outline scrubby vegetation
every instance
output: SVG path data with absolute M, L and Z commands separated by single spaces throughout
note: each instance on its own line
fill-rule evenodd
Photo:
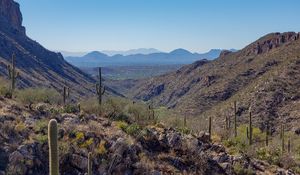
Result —
M 57 91 L 53 89 L 43 88 L 26 88 L 28 89 L 18 90 L 16 93 L 16 99 L 22 103 L 28 105 L 30 105 L 40 103 L 59 104 L 63 101 L 62 100 L 61 96 Z

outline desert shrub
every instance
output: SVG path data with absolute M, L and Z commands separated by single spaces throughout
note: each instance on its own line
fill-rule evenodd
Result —
M 223 143 L 226 147 L 230 148 L 229 152 L 233 154 L 244 153 L 246 153 L 252 150 L 248 150 L 254 148 L 249 146 L 249 141 L 247 137 L 247 125 L 242 125 L 237 128 L 238 129 L 238 133 L 237 137 L 235 137 L 229 138 L 223 141 Z M 265 136 L 263 132 L 261 132 L 259 128 L 257 128 L 253 127 L 253 144 L 263 142 L 264 136 Z
M 258 148 L 256 151 L 256 158 L 261 159 L 259 160 L 264 160 L 271 164 L 275 164 L 278 165 L 280 163 L 281 151 L 277 146 L 277 148 L 272 146 L 270 147 L 266 147 Z
M 64 141 L 59 141 L 59 148 L 60 154 L 65 155 L 70 152 L 71 146 L 72 145 L 68 142 Z
M 0 95 L 2 96 L 6 96 L 10 94 L 9 85 L 8 81 L 3 78 L 0 77 Z
M 236 163 L 233 168 L 234 168 L 234 172 L 238 175 L 254 175 L 255 173 L 254 171 L 248 168 L 244 168 L 240 163 Z
M 81 148 L 87 148 L 93 144 L 94 143 L 94 139 L 92 138 L 90 138 L 88 139 L 79 145 Z
M 36 134 L 33 138 L 34 140 L 42 144 L 46 143 L 48 140 L 48 136 L 45 134 Z
M 69 105 L 65 105 L 62 111 L 64 113 L 75 113 L 79 112 L 79 109 L 77 105 L 67 104 Z
M 156 118 L 154 119 L 152 118 L 152 114 L 146 105 L 141 103 L 140 104 L 137 103 L 133 104 L 129 104 L 126 111 L 129 117 L 130 115 L 131 119 L 137 123 L 142 126 L 148 125 L 150 124 L 157 123 Z
M 105 146 L 106 145 L 106 141 L 102 140 L 101 140 L 97 148 L 96 149 L 96 153 L 97 153 L 101 155 L 108 153 L 107 152 L 107 150 Z
M 33 129 L 36 133 L 43 132 L 45 133 L 47 129 L 48 125 L 48 121 L 45 119 L 41 119 L 43 120 L 38 120 L 35 124 L 33 128 Z
M 44 102 L 42 103 L 57 104 L 61 102 L 61 96 L 57 91 L 53 89 L 43 88 L 29 88 L 22 90 L 18 90 L 16 94 L 17 100 L 18 100 L 22 103 L 27 104 L 34 104 Z
M 125 128 L 125 132 L 128 134 L 132 136 L 136 136 L 135 137 L 139 135 L 141 133 L 142 129 L 138 124 L 134 123 L 134 124 L 129 125 Z
M 25 130 L 26 128 L 25 124 L 22 122 L 21 122 L 17 123 L 17 125 L 15 126 L 15 130 L 19 132 L 21 132 Z
M 191 130 L 187 127 L 177 127 L 176 130 L 184 134 L 190 134 L 191 132 Z
M 116 125 L 117 125 L 118 128 L 124 131 L 125 131 L 128 126 L 128 124 L 127 123 L 122 121 L 118 121 Z
M 100 114 L 101 112 L 101 107 L 99 107 L 98 102 L 96 98 L 89 98 L 91 99 L 87 99 L 83 100 L 80 102 L 81 110 L 89 114 Z

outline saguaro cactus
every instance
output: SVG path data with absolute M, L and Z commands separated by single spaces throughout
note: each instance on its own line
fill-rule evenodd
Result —
M 228 116 L 225 116 L 225 129 L 228 130 L 229 130 L 229 125 Z
M 57 122 L 55 119 L 51 119 L 48 126 L 48 134 L 49 152 L 49 169 L 50 175 L 59 175 L 59 168 L 58 143 L 58 135 Z
M 12 97 L 13 92 L 15 89 L 16 82 L 16 78 L 19 76 L 19 72 L 16 71 L 15 60 L 15 54 L 13 54 L 11 60 L 11 65 L 7 65 L 8 77 L 9 78 L 11 82 L 10 89 L 10 93 L 12 94 L 10 94 Z
M 281 124 L 281 146 L 282 154 L 285 150 L 285 145 L 284 132 L 284 126 L 285 125 Z
M 211 141 L 212 135 L 212 120 L 210 116 L 209 118 L 209 129 L 208 127 L 209 133 L 209 137 Z
M 268 146 L 269 142 L 269 137 L 268 139 L 269 135 L 269 124 L 268 123 L 266 127 L 266 131 L 265 135 L 266 133 L 265 137 L 266 135 L 265 142 L 266 146 Z
M 184 116 L 184 124 L 183 122 L 185 128 L 186 126 L 187 128 L 187 118 L 185 114 Z
M 292 152 L 291 151 L 291 139 L 289 137 L 288 142 L 288 153 Z
M 237 112 L 236 105 L 236 101 L 234 101 L 234 134 L 236 138 L 237 136 Z
M 252 125 L 252 119 L 251 108 L 249 108 L 249 145 L 252 145 L 252 134 L 253 130 Z
M 96 85 L 96 92 L 98 96 L 98 102 L 100 106 L 102 103 L 102 94 L 103 96 L 105 92 L 105 88 L 102 84 L 102 80 L 101 67 L 98 68 L 99 74 L 99 81 Z
M 65 86 L 63 88 L 63 104 L 66 105 L 67 98 L 69 98 L 70 92 L 70 88 Z
M 246 136 L 248 140 L 249 138 L 249 129 L 247 125 L 246 130 Z
M 88 154 L 88 175 L 92 175 L 92 154 L 90 151 Z

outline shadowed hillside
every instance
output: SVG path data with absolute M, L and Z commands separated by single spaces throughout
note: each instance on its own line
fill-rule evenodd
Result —
M 151 101 L 158 106 L 163 105 L 173 109 L 182 114 L 188 114 L 194 116 L 201 116 L 205 118 L 208 116 L 222 117 L 216 121 L 220 124 L 225 120 L 225 115 L 232 115 L 232 110 L 233 102 L 237 100 L 239 115 L 238 120 L 243 121 L 247 114 L 249 106 L 252 106 L 252 110 L 256 125 L 264 129 L 266 121 L 270 121 L 273 127 L 278 126 L 276 123 L 283 121 L 287 122 L 288 128 L 296 130 L 296 123 L 300 118 L 300 113 L 295 109 L 299 106 L 300 68 L 300 46 L 299 33 L 287 32 L 289 33 L 272 33 L 263 37 L 237 52 L 224 51 L 219 58 L 213 61 L 199 61 L 184 67 L 178 71 L 161 76 L 148 79 L 133 87 L 130 93 L 134 98 L 146 101 Z
M 52 52 L 46 49 L 34 40 L 32 40 L 26 36 L 25 29 L 22 25 L 22 15 L 19 8 L 19 5 L 15 2 L 11 0 L 0 0 L 0 75 L 7 76 L 6 66 L 11 62 L 11 58 L 13 53 L 16 55 L 16 65 L 17 69 L 20 73 L 20 77 L 18 79 L 18 86 L 21 87 L 44 86 L 49 87 L 53 87 L 58 90 L 62 90 L 63 85 L 67 84 L 68 86 L 72 87 L 72 91 L 75 92 L 76 96 L 81 96 L 91 94 L 94 81 L 91 77 L 66 62 L 61 54 Z

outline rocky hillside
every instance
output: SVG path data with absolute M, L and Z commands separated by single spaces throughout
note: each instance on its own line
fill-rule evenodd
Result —
M 88 152 L 92 152 L 93 174 L 151 174 L 155 175 L 166 174 L 241 174 L 245 173 L 250 174 L 254 173 L 259 174 L 293 174 L 292 171 L 287 171 L 276 166 L 271 166 L 265 162 L 252 159 L 246 156 L 233 156 L 227 153 L 223 146 L 209 141 L 209 134 L 202 132 L 195 134 L 184 134 L 172 128 L 166 128 L 160 124 L 143 126 L 145 127 L 138 129 L 135 124 L 129 124 L 133 121 L 115 121 L 108 118 L 108 115 L 99 116 L 85 113 L 84 111 L 72 113 L 59 113 L 53 114 L 61 107 L 43 103 L 38 104 L 31 110 L 23 107 L 23 105 L 13 100 L 0 97 L 0 175 L 22 175 L 29 174 L 33 175 L 48 174 L 49 165 L 47 127 L 48 123 L 51 118 L 55 118 L 58 122 L 58 137 L 60 173 L 63 175 L 83 175 L 87 170 L 87 160 Z M 132 126 L 124 129 L 126 125 Z
M 248 109 L 251 105 L 255 125 L 263 129 L 268 120 L 275 129 L 282 122 L 286 124 L 288 129 L 296 130 L 300 121 L 300 94 L 299 90 L 300 84 L 300 44 L 299 33 L 289 32 L 285 33 L 271 33 L 261 38 L 237 52 L 223 51 L 218 59 L 211 61 L 199 61 L 184 67 L 175 72 L 145 80 L 132 87 L 129 94 L 134 98 L 152 102 L 158 106 L 162 105 L 174 109 L 181 114 L 186 114 L 200 118 L 206 118 L 211 115 L 216 121 L 216 126 L 224 126 L 225 115 L 233 116 L 233 102 L 237 100 L 238 108 L 238 122 L 243 123 L 248 115 Z M 192 122 L 193 126 L 197 127 L 197 122 Z
M 93 86 L 94 80 L 86 74 L 66 62 L 61 54 L 52 52 L 46 49 L 35 41 L 30 39 L 26 35 L 25 27 L 22 26 L 22 15 L 19 8 L 19 4 L 11 0 L 0 0 L 0 76 L 7 76 L 6 65 L 10 62 L 12 54 L 15 53 L 16 57 L 16 65 L 20 75 L 18 82 L 18 87 L 40 86 L 53 87 L 60 90 L 65 83 L 69 86 L 73 88 L 73 92 L 78 96 L 86 95 L 92 93 L 91 89 Z

